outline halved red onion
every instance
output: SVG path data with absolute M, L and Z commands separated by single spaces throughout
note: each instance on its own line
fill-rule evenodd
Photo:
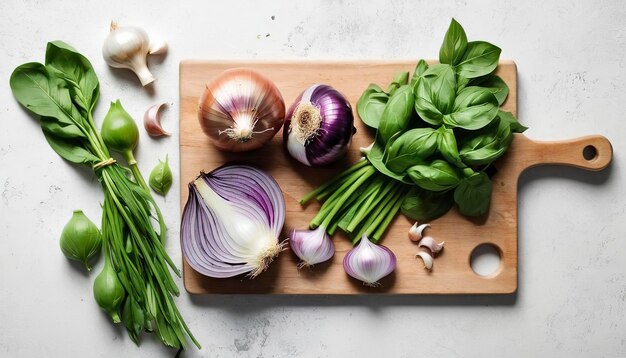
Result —
M 389 249 L 382 245 L 377 245 L 369 241 L 369 240 L 364 234 L 359 243 L 345 255 L 343 262 L 344 270 L 348 275 L 361 281 L 368 286 L 375 287 L 379 285 L 378 281 L 395 270 L 397 260 L 395 254 Z
M 181 243 L 183 255 L 191 267 L 198 272 L 209 277 L 224 278 L 246 273 L 251 277 L 255 277 L 266 269 L 275 257 L 282 251 L 284 244 L 279 242 L 279 236 L 285 220 L 285 202 L 281 191 L 274 179 L 261 170 L 245 165 L 228 165 L 219 168 L 210 173 L 201 173 L 195 181 L 189 184 L 189 196 L 183 212 L 181 227 Z
M 308 166 L 319 166 L 329 164 L 344 155 L 348 148 L 352 137 L 356 130 L 353 125 L 354 120 L 351 106 L 347 99 L 339 92 L 330 86 L 321 84 L 313 84 L 298 96 L 287 112 L 283 132 L 283 139 L 290 155 L 300 162 Z

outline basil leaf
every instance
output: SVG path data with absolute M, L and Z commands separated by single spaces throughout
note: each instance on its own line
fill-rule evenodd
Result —
M 437 64 L 427 69 L 423 74 L 423 78 L 419 87 L 423 84 L 427 99 L 443 114 L 451 113 L 456 95 L 456 76 L 452 66 L 445 64 Z M 420 94 L 424 94 L 424 91 L 419 90 Z
M 512 113 L 503 111 L 499 111 L 498 115 L 501 121 L 502 122 L 507 123 L 510 128 L 512 133 L 522 133 L 526 130 L 528 129 L 528 128 L 520 124 L 515 117 L 514 117 Z
M 460 110 L 451 114 L 443 116 L 443 122 L 451 127 L 456 127 L 471 130 L 476 130 L 482 128 L 490 123 L 498 114 L 498 106 L 491 103 L 485 103 L 476 105 L 460 109 Z
M 442 125 L 437 131 L 439 134 L 437 138 L 437 149 L 441 154 L 448 162 L 453 164 L 460 168 L 467 166 L 463 162 L 460 157 L 456 139 L 453 130 Z
M 477 78 L 471 81 L 471 86 L 477 86 L 485 88 L 493 94 L 497 100 L 499 105 L 502 105 L 505 101 L 508 95 L 509 91 L 508 85 L 497 75 L 488 75 L 488 76 Z
M 440 63 L 445 64 L 457 65 L 462 59 L 468 45 L 466 33 L 460 24 L 456 20 L 452 19 L 448 29 L 445 35 L 444 40 L 439 53 L 439 59 Z
M 389 97 L 377 84 L 370 84 L 360 97 L 357 103 L 357 112 L 363 123 L 372 128 L 377 129 L 381 119 L 384 108 L 389 98 Z
M 402 202 L 401 210 L 404 215 L 414 220 L 423 221 L 428 221 L 433 220 L 442 216 L 450 210 L 454 204 L 453 195 L 453 191 L 433 192 L 425 190 L 415 186 L 413 186 Z
M 426 159 L 434 153 L 437 147 L 438 137 L 439 133 L 431 128 L 417 128 L 405 132 L 392 142 L 385 154 L 387 159 L 385 163 L 387 168 L 396 173 L 402 173 L 408 168 L 416 164 L 425 163 Z
M 413 113 L 414 101 L 414 97 L 412 89 L 409 85 L 404 85 L 399 88 L 389 100 L 385 106 L 382 115 L 377 134 L 384 143 L 396 133 L 403 130 L 407 127 Z
M 401 72 L 396 74 L 396 75 L 390 84 L 389 84 L 387 92 L 391 97 L 395 91 L 402 86 L 408 84 L 408 80 L 409 74 L 408 72 Z
M 419 81 L 423 74 L 428 68 L 429 67 L 426 61 L 422 59 L 420 59 L 417 64 L 414 70 L 411 81 L 411 86 L 416 92 L 416 88 Z
M 481 41 L 468 42 L 467 47 L 462 59 L 456 67 L 457 72 L 459 76 L 467 78 L 475 78 L 484 76 L 494 71 L 498 64 L 499 58 L 501 52 L 500 48 L 487 42 Z
M 99 95 L 99 82 L 94 70 L 89 60 L 79 53 L 69 45 L 61 41 L 48 42 L 46 52 L 45 61 L 46 67 L 53 71 L 50 71 L 70 84 L 70 91 L 76 105 L 87 113 L 91 112 L 97 102 Z
M 40 117 L 40 123 L 41 127 L 44 132 L 60 138 L 77 139 L 82 139 L 87 140 L 86 136 L 76 125 L 72 124 L 68 124 L 62 123 L 51 117 Z
M 384 151 L 384 147 L 381 142 L 377 135 L 376 140 L 372 144 L 369 149 L 362 152 L 366 157 L 369 162 L 375 167 L 377 171 L 383 174 L 396 180 L 404 182 L 408 184 L 412 182 L 409 180 L 404 179 L 405 174 L 397 174 L 387 168 L 383 160 L 385 155 Z
M 461 180 L 460 174 L 458 170 L 445 161 L 441 160 L 436 160 L 428 165 L 416 165 L 411 167 L 407 170 L 407 174 L 415 184 L 424 189 L 432 191 L 443 191 L 457 186 Z
M 57 136 L 44 130 L 44 135 L 51 148 L 61 157 L 70 162 L 77 164 L 83 164 L 91 166 L 101 161 L 100 159 L 92 154 L 84 148 L 84 145 L 80 141 L 63 138 Z
M 443 122 L 443 114 L 429 101 L 421 97 L 417 97 L 415 101 L 415 110 L 418 114 L 422 120 L 432 125 L 441 125 Z
M 478 216 L 487 212 L 490 203 L 492 188 L 492 183 L 488 176 L 483 172 L 477 172 L 464 179 L 456 188 L 454 192 L 454 200 L 457 204 L 461 213 L 468 216 Z
M 480 87 L 474 86 L 470 86 L 464 88 L 458 92 L 454 102 L 453 111 L 454 113 L 462 109 L 481 104 L 487 103 L 491 103 L 498 107 L 498 102 L 496 98 L 488 89 Z
M 482 135 L 474 138 L 465 145 L 461 150 L 460 155 L 463 161 L 469 165 L 485 165 L 491 163 L 502 155 L 506 150 L 508 146 L 503 146 L 503 144 L 495 138 L 488 135 Z
M 83 119 L 73 104 L 68 90 L 65 81 L 61 80 L 50 74 L 46 67 L 39 63 L 27 63 L 16 68 L 12 74 L 10 80 L 10 86 L 17 101 L 34 114 L 44 117 L 53 117 L 65 125 L 81 123 Z
M 168 157 L 166 154 L 166 158 L 165 162 L 159 160 L 159 163 L 155 167 L 150 174 L 149 179 L 149 184 L 152 189 L 157 193 L 163 196 L 167 194 L 170 189 L 172 185 L 173 179 L 172 173 L 168 163 Z
M 87 137 L 79 127 L 84 126 L 84 119 L 73 104 L 65 81 L 51 74 L 45 66 L 39 63 L 27 63 L 16 68 L 10 77 L 10 86 L 17 101 L 31 112 L 40 117 L 40 123 L 46 139 L 55 152 L 65 159 L 73 163 L 93 165 L 100 160 L 86 149 L 80 140 Z

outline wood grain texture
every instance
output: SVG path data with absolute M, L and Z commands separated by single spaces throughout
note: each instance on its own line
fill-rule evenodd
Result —
M 297 269 L 297 257 L 289 250 L 283 252 L 268 270 L 252 281 L 244 276 L 227 279 L 212 279 L 199 274 L 183 261 L 184 286 L 188 292 L 194 294 L 219 293 L 317 294 L 501 294 L 516 292 L 517 287 L 517 185 L 519 174 L 527 168 L 544 163 L 570 165 L 591 170 L 599 170 L 607 166 L 611 159 L 612 151 L 610 143 L 602 136 L 591 136 L 565 142 L 535 142 L 517 133 L 507 154 L 494 165 L 499 170 L 493 178 L 493 194 L 489 213 L 480 219 L 468 219 L 453 209 L 443 217 L 434 221 L 428 234 L 446 243 L 445 248 L 435 260 L 434 269 L 429 273 L 415 256 L 417 245 L 408 239 L 407 232 L 412 222 L 399 214 L 382 240 L 397 256 L 398 266 L 394 273 L 381 281 L 381 287 L 370 288 L 347 276 L 341 262 L 352 244 L 340 233 L 335 235 L 336 254 L 332 260 L 311 269 Z M 225 153 L 216 149 L 202 132 L 197 119 L 198 101 L 205 84 L 228 68 L 247 67 L 260 72 L 275 81 L 288 107 L 301 91 L 313 83 L 324 83 L 334 87 L 346 96 L 352 105 L 356 117 L 356 103 L 363 90 L 371 83 L 386 85 L 398 71 L 412 71 L 416 61 L 312 61 L 183 61 L 180 65 L 180 112 L 181 208 L 186 203 L 188 193 L 187 184 L 203 170 L 208 172 L 225 163 L 234 161 L 249 163 L 266 171 L 276 179 L 284 193 L 287 211 L 282 237 L 286 237 L 292 228 L 305 228 L 320 206 L 315 202 L 303 209 L 297 201 L 313 188 L 324 182 L 360 158 L 358 149 L 372 142 L 372 132 L 355 118 L 356 133 L 348 155 L 340 162 L 325 168 L 308 168 L 290 158 L 283 148 L 281 131 L 263 148 L 249 153 Z M 501 263 L 496 273 L 488 277 L 477 276 L 470 267 L 470 255 L 475 248 L 484 243 L 494 244 L 501 255 Z M 516 67 L 513 62 L 503 61 L 496 71 L 510 87 L 510 94 L 502 109 L 516 113 L 517 95 Z M 588 160 L 583 158 L 583 148 L 593 146 L 597 151 L 596 156 Z

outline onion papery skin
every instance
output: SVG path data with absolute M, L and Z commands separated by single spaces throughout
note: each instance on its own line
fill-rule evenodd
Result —
M 349 148 L 352 136 L 357 131 L 354 127 L 354 118 L 350 102 L 339 92 L 330 86 L 322 84 L 314 84 L 301 93 L 287 111 L 283 132 L 283 140 L 290 155 L 300 162 L 308 166 L 321 166 L 329 164 L 343 156 Z M 317 110 L 321 119 L 319 125 L 314 125 L 313 131 L 304 138 L 296 134 L 295 128 L 298 124 L 298 109 L 300 105 L 311 106 Z
M 361 281 L 367 286 L 374 287 L 379 286 L 378 281 L 395 270 L 397 261 L 395 254 L 389 249 L 382 245 L 373 244 L 364 234 L 359 243 L 344 256 L 343 264 L 345 272 L 350 276 Z
M 270 140 L 283 125 L 285 113 L 285 104 L 280 92 L 273 82 L 261 74 L 250 69 L 242 68 L 236 68 L 225 71 L 207 85 L 202 93 L 199 103 L 198 117 L 202 130 L 211 140 L 216 147 L 226 151 L 239 152 L 257 149 Z
M 285 219 L 285 203 L 283 195 L 277 183 L 267 174 L 258 169 L 243 165 L 228 165 L 219 168 L 208 174 L 203 173 L 193 182 L 189 184 L 189 196 L 183 212 L 181 227 L 181 244 L 184 257 L 193 269 L 203 275 L 216 278 L 225 278 L 247 273 L 252 278 L 263 272 L 283 248 L 284 244 L 278 241 Z M 222 206 L 208 205 L 200 187 L 205 182 L 215 199 L 210 203 L 223 202 Z

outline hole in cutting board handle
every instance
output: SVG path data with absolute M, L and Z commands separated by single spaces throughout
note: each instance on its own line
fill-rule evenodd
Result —
M 483 243 L 474 248 L 470 256 L 470 265 L 475 274 L 481 277 L 487 278 L 491 278 L 496 276 L 500 273 L 502 265 L 501 264 L 501 249 L 496 245 L 489 243 Z
M 584 159 L 588 161 L 590 161 L 594 160 L 598 158 L 598 151 L 596 147 L 592 145 L 588 145 L 583 148 L 582 154 Z

